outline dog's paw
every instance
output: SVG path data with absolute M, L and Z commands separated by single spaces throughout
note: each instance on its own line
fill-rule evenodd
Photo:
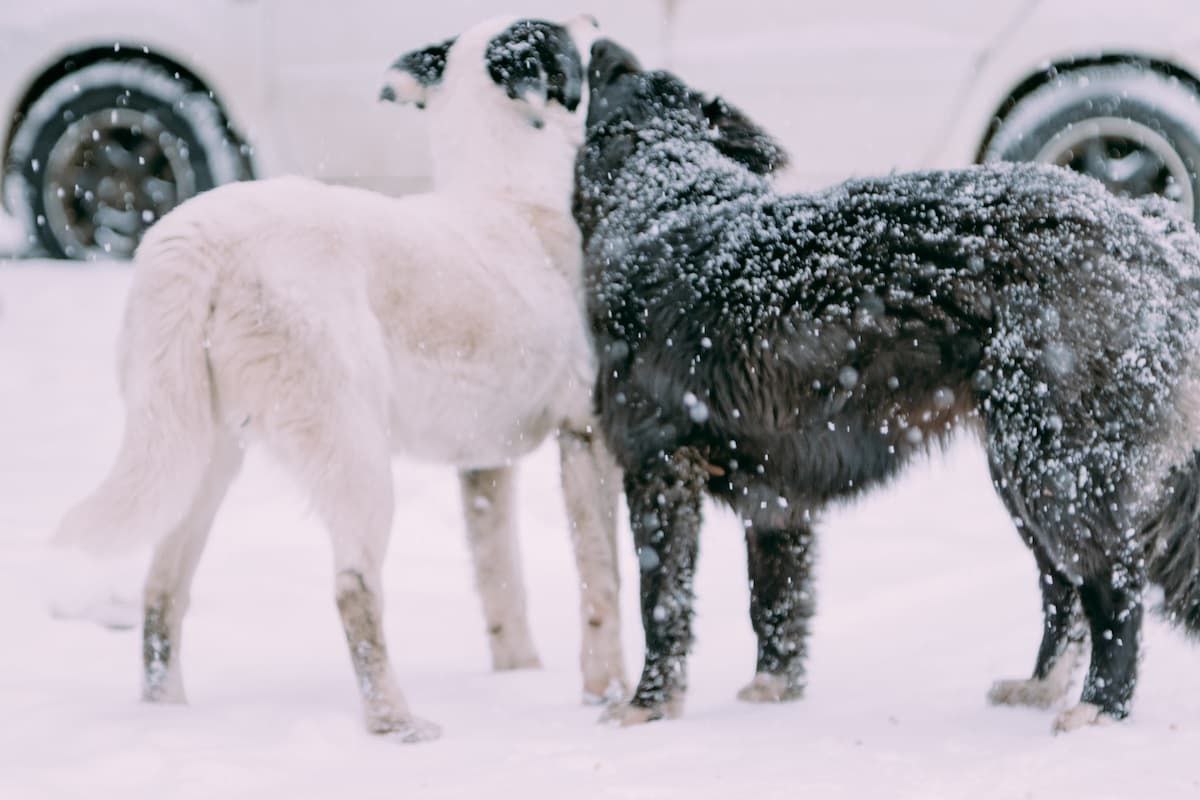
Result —
M 791 679 L 784 675 L 778 675 L 767 673 L 757 673 L 751 682 L 737 692 L 737 698 L 743 702 L 756 703 L 775 703 L 796 700 L 802 697 L 804 692 L 804 684 Z
M 437 724 L 408 714 L 387 714 L 369 718 L 367 722 L 368 731 L 375 735 L 406 744 L 437 740 L 441 736 L 442 730 Z
M 520 630 L 520 626 L 512 625 L 505 627 L 497 625 L 489 631 L 493 671 L 499 672 L 542 668 L 542 663 L 532 642 L 531 638 L 526 631 Z
M 993 705 L 1022 706 L 1044 709 L 1048 709 L 1058 702 L 1065 694 L 1067 686 L 1040 679 L 1008 679 L 995 681 L 987 693 L 987 701 Z
M 1052 733 L 1057 734 L 1065 733 L 1089 726 L 1107 724 L 1114 721 L 1112 717 L 1104 713 L 1100 707 L 1091 703 L 1082 702 L 1062 712 L 1056 718 L 1052 727 Z
M 585 682 L 582 697 L 584 705 L 597 705 L 612 706 L 620 702 L 627 694 L 627 689 L 624 679 L 618 676 L 614 676 L 603 680 L 593 680 Z
M 141 692 L 141 701 L 147 703 L 161 705 L 186 705 L 188 701 L 181 685 L 169 683 L 154 683 L 144 680 Z
M 682 700 L 672 700 L 667 702 L 650 705 L 636 705 L 631 702 L 622 702 L 609 706 L 601 716 L 600 722 L 627 727 L 665 719 L 677 719 L 682 713 Z
M 533 651 L 523 653 L 501 654 L 493 654 L 492 670 L 497 672 L 521 670 L 541 670 L 543 665 L 538 655 Z

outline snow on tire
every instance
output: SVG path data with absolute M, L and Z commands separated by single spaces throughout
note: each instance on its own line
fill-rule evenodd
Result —
M 1065 73 L 1017 101 L 1001 122 L 985 151 L 984 160 L 1040 161 L 1068 166 L 1102 180 L 1113 192 L 1126 195 L 1161 194 L 1179 203 L 1186 216 L 1200 222 L 1200 100 L 1193 85 L 1135 63 L 1077 69 Z
M 69 74 L 50 86 L 31 106 L 17 130 L 8 153 L 6 191 L 9 207 L 25 221 L 32 238 L 53 256 L 82 259 L 130 257 L 146 228 L 169 210 L 194 194 L 224 183 L 250 177 L 247 159 L 232 135 L 218 107 L 209 94 L 155 64 L 142 61 L 100 62 Z

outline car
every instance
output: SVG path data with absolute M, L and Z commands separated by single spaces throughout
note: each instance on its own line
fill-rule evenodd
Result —
M 813 187 L 846 177 L 922 168 L 948 168 L 997 159 L 1045 161 L 1071 167 L 1097 177 L 1117 192 L 1133 195 L 1157 192 L 1177 200 L 1187 215 L 1197 219 L 1197 168 L 1200 164 L 1200 7 L 1190 0 L 990 0 L 979 3 L 939 0 L 892 3 L 879 0 L 846 0 L 825 4 L 796 4 L 754 0 L 739 2 L 737 15 L 721 14 L 722 0 L 678 0 L 671 28 L 673 66 L 692 83 L 726 93 L 780 138 L 794 156 L 798 183 Z
M 995 159 L 1047 161 L 1091 174 L 1122 195 L 1163 194 L 1194 220 L 1200 218 L 1200 9 L 1188 0 L 1000 0 L 969 4 L 956 0 L 843 0 L 829 4 L 742 0 L 732 12 L 726 0 L 595 0 L 586 8 L 545 0 L 521 3 L 524 15 L 560 18 L 585 10 L 597 15 L 607 33 L 643 56 L 730 100 L 774 132 L 793 156 L 788 188 L 815 188 L 847 177 L 921 168 L 949 168 Z M 0 140 L 4 161 L 0 193 L 36 248 L 55 256 L 84 259 L 129 257 L 146 227 L 188 196 L 227 181 L 296 173 L 396 194 L 428 188 L 430 172 L 422 118 L 374 103 L 382 70 L 402 51 L 439 39 L 509 5 L 489 0 L 456 0 L 419 6 L 375 0 L 301 4 L 278 0 L 201 0 L 168 6 L 147 0 L 47 0 L 0 20 Z

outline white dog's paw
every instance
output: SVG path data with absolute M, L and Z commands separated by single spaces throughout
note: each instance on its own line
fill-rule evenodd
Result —
M 493 651 L 492 669 L 497 672 L 521 670 L 542 670 L 542 663 L 536 652 L 499 652 Z
M 442 731 L 440 726 L 435 723 L 407 714 L 385 714 L 368 719 L 367 726 L 370 733 L 401 743 L 408 744 L 437 740 L 441 735 Z
M 168 677 L 165 673 L 161 673 L 161 677 L 155 677 L 148 673 L 144 678 L 141 693 L 141 700 L 146 703 L 161 705 L 186 705 L 188 701 L 181 680 L 177 677 Z
M 666 719 L 675 719 L 681 716 L 683 708 L 682 699 L 673 699 L 667 702 L 648 706 L 635 705 L 631 702 L 622 702 L 610 706 L 601 714 L 600 722 L 627 727 L 644 724 L 649 722 Z
M 1009 679 L 995 681 L 987 693 L 987 701 L 994 705 L 1023 706 L 1044 709 L 1052 708 L 1065 694 L 1068 686 L 1039 679 Z
M 585 684 L 582 697 L 584 705 L 597 705 L 612 706 L 620 702 L 627 694 L 627 688 L 624 678 L 619 676 L 608 677 L 608 678 L 588 680 Z
M 750 683 L 738 691 L 737 698 L 743 702 L 756 703 L 774 703 L 791 701 L 801 698 L 804 692 L 804 684 L 791 682 L 786 676 L 767 673 L 757 673 Z
M 1056 717 L 1052 729 L 1053 734 L 1065 733 L 1089 726 L 1107 724 L 1113 721 L 1112 717 L 1103 713 L 1100 707 L 1091 703 L 1082 702 L 1062 712 Z
M 489 630 L 489 641 L 492 658 L 492 669 L 496 672 L 531 669 L 542 669 L 542 663 L 532 642 L 531 636 L 517 624 L 506 626 L 496 625 Z

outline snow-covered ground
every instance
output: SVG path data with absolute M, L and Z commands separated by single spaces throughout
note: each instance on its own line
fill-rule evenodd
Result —
M 0 263 L 7 257 L 22 253 L 28 246 L 24 227 L 0 206 Z
M 520 509 L 533 627 L 546 668 L 538 672 L 491 675 L 450 471 L 397 461 L 398 513 L 387 567 L 387 626 L 396 666 L 415 711 L 445 726 L 440 742 L 410 747 L 373 739 L 361 730 L 357 697 L 333 601 L 329 547 L 302 499 L 264 457 L 252 458 L 223 509 L 197 579 L 186 630 L 185 675 L 191 706 L 163 708 L 138 703 L 140 636 L 52 618 L 51 602 L 78 604 L 97 581 L 92 566 L 47 551 L 43 544 L 61 512 L 99 479 L 115 449 L 121 422 L 113 372 L 113 343 L 129 272 L 123 267 L 0 262 L 0 798 L 384 798 L 543 797 L 668 798 L 1177 798 L 1200 797 L 1200 653 L 1158 622 L 1149 624 L 1136 710 L 1126 723 L 1051 737 L 1052 713 L 989 708 L 983 698 L 992 678 L 1023 675 L 1032 663 L 1040 622 L 1033 565 L 993 495 L 977 447 L 966 441 L 913 470 L 888 490 L 831 516 L 822 527 L 819 610 L 812 639 L 808 698 L 779 708 L 743 705 L 733 695 L 752 672 L 754 655 L 739 527 L 728 513 L 712 509 L 702 542 L 696 645 L 687 715 L 680 721 L 623 730 L 597 725 L 598 710 L 578 703 L 576 595 L 552 449 L 537 451 L 523 473 Z M 625 622 L 630 675 L 636 675 L 640 654 L 635 572 L 627 531 L 622 530 Z M 136 572 L 125 563 L 115 574 L 136 594 Z

